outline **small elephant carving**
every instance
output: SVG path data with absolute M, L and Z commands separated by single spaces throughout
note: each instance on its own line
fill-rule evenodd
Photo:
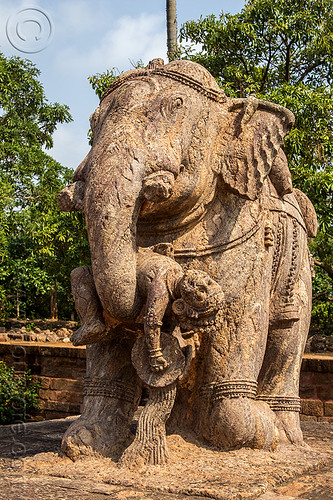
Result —
M 251 96 L 242 100 L 227 97 L 207 70 L 194 62 L 177 60 L 165 65 L 161 59 L 156 59 L 145 68 L 134 69 L 119 76 L 105 92 L 91 122 L 93 140 L 92 149 L 74 174 L 73 183 L 59 194 L 59 206 L 64 210 L 84 210 L 91 253 L 91 266 L 74 270 L 71 275 L 73 293 L 81 325 L 72 338 L 74 345 L 87 344 L 87 371 L 82 416 L 66 431 L 61 449 L 73 459 L 83 454 L 99 453 L 106 456 L 122 456 L 121 463 L 128 466 L 137 461 L 163 465 L 168 459 L 164 426 L 195 432 L 197 437 L 224 451 L 244 446 L 261 449 L 273 449 L 279 441 L 302 445 L 303 439 L 299 421 L 300 402 L 298 392 L 300 365 L 310 320 L 311 302 L 311 269 L 307 238 L 315 236 L 317 225 L 315 212 L 309 199 L 293 186 L 282 142 L 295 122 L 292 113 L 281 106 Z M 131 445 L 130 430 L 131 420 L 139 402 L 143 384 L 149 385 L 150 397 L 140 419 L 135 439 Z

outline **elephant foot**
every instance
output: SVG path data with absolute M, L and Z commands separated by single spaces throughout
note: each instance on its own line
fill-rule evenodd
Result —
M 103 339 L 107 335 L 107 331 L 103 322 L 97 319 L 97 320 L 91 323 L 84 323 L 79 329 L 75 331 L 71 337 L 71 340 L 74 346 L 78 346 L 82 345 L 91 344 L 98 342 Z
M 277 411 L 275 412 L 277 419 L 277 425 L 279 433 L 279 443 L 289 443 L 303 447 L 310 448 L 304 441 L 302 431 L 300 427 L 300 418 L 298 412 L 288 411 Z
M 275 415 L 266 403 L 243 397 L 238 398 L 226 398 L 215 402 L 210 418 L 209 433 L 208 436 L 203 428 L 203 435 L 207 439 L 214 445 L 224 450 L 228 450 L 243 447 L 248 447 L 266 450 L 272 450 L 278 445 L 278 431 L 275 425 Z
M 83 456 L 103 456 L 118 459 L 122 452 L 130 443 L 133 438 L 130 434 L 128 427 L 124 429 L 120 422 L 117 422 L 117 419 L 113 420 L 113 426 L 110 422 L 98 421 L 90 421 L 83 417 L 81 417 L 71 425 L 63 437 L 61 445 L 61 450 L 63 454 L 67 455 L 70 459 L 74 461 Z
M 61 449 L 62 453 L 68 456 L 71 460 L 75 461 L 81 456 L 93 456 L 97 454 L 93 447 L 94 443 L 94 439 L 92 426 L 86 421 L 82 419 L 79 419 L 70 426 L 63 437 L 61 445 Z

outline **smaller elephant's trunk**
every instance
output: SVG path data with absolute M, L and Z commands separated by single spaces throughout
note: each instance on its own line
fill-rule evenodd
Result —
M 133 159 L 124 165 L 124 156 L 117 155 L 107 166 L 103 165 L 103 171 L 97 172 L 100 168 L 98 165 L 92 169 L 85 198 L 85 212 L 90 215 L 87 218 L 87 227 L 91 253 L 93 274 L 97 292 L 100 298 L 103 308 L 112 318 L 120 320 L 134 320 L 141 310 L 143 302 L 139 295 L 137 288 L 136 237 L 136 227 L 138 216 L 142 201 L 142 184 L 145 172 L 145 166 L 138 161 Z

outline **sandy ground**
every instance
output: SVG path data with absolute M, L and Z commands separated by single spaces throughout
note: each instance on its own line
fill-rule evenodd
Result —
M 58 454 L 62 436 L 72 419 L 64 419 L 42 422 L 31 423 L 21 426 L 4 426 L 0 428 L 0 499 L 13 500 L 104 499 L 108 497 L 116 499 L 196 499 L 211 498 L 219 500 L 234 499 L 286 500 L 298 498 L 313 500 L 333 500 L 333 425 L 325 423 L 303 422 L 304 438 L 311 448 L 298 448 L 290 445 L 278 448 L 276 452 L 265 452 L 248 449 L 227 452 L 223 452 L 203 447 L 190 436 L 169 435 L 168 440 L 170 463 L 166 466 L 144 467 L 138 470 L 121 469 L 109 458 L 82 459 L 74 463 L 69 459 Z

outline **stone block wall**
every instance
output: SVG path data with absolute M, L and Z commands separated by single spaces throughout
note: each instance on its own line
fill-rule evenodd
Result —
M 304 420 L 333 422 L 333 354 L 305 354 L 303 359 L 300 383 L 301 409 L 301 419 Z
M 29 368 L 36 378 L 42 378 L 42 386 L 40 390 L 41 406 L 42 410 L 38 415 L 44 418 L 59 418 L 79 414 L 85 373 L 85 347 L 75 347 L 62 344 L 20 342 L 0 342 L 0 360 L 5 361 L 9 366 L 13 366 L 16 371 L 24 371 Z M 305 354 L 303 359 L 300 386 L 300 393 L 302 401 L 301 419 L 305 420 L 333 422 L 333 354 Z
M 56 418 L 61 418 L 80 413 L 80 406 L 82 402 L 82 394 L 86 363 L 85 348 L 83 347 L 64 346 L 63 344 L 56 344 L 52 345 L 43 343 L 20 342 L 0 343 L 0 360 L 4 361 L 18 372 L 30 369 L 34 377 L 42 379 L 42 385 L 39 393 L 41 401 L 40 405 L 42 409 L 33 417 L 40 417 L 49 419 Z

